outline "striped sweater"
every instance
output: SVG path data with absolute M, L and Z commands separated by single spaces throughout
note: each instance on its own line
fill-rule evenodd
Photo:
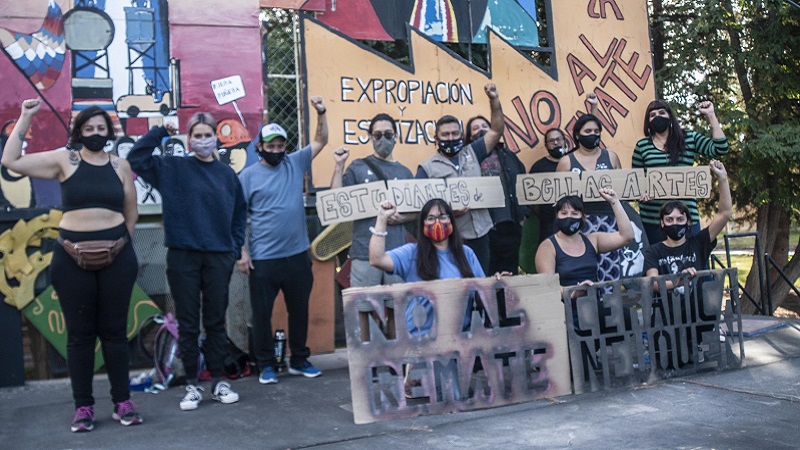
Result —
M 684 130 L 686 145 L 686 149 L 675 165 L 680 166 L 693 166 L 697 155 L 703 155 L 711 158 L 715 158 L 728 153 L 729 146 L 726 138 L 709 138 L 692 131 Z M 671 166 L 668 153 L 655 147 L 650 137 L 645 137 L 637 142 L 632 157 L 632 168 L 664 167 Z M 660 224 L 659 215 L 660 207 L 669 200 L 653 200 L 640 204 L 640 213 L 643 223 L 656 225 Z M 699 215 L 696 198 L 680 199 L 689 207 L 692 223 L 699 223 Z

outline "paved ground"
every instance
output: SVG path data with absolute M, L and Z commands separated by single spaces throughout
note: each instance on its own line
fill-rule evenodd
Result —
M 325 373 L 318 379 L 284 376 L 277 385 L 261 386 L 254 377 L 232 383 L 242 397 L 238 404 L 222 405 L 207 399 L 195 412 L 181 412 L 177 405 L 184 391 L 179 387 L 155 395 L 136 392 L 134 398 L 145 418 L 145 425 L 124 428 L 112 421 L 107 379 L 98 377 L 95 383 L 98 421 L 94 432 L 77 434 L 68 432 L 72 413 L 70 390 L 67 381 L 32 382 L 23 387 L 0 389 L 0 448 L 62 449 L 154 449 L 211 448 L 215 449 L 278 448 L 370 449 L 375 448 L 582 448 L 595 449 L 620 448 L 800 448 L 800 322 L 790 320 L 787 326 L 746 340 L 746 368 L 735 371 L 672 379 L 642 387 L 571 396 L 473 412 L 421 417 L 364 425 L 354 425 L 351 411 L 346 351 L 311 358 Z

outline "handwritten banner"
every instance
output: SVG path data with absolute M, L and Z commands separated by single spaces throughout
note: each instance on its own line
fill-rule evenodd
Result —
M 628 169 L 597 171 L 585 171 L 579 174 L 574 172 L 559 172 L 518 175 L 516 186 L 519 204 L 553 204 L 561 198 L 570 195 L 578 196 L 589 202 L 603 201 L 598 191 L 603 188 L 613 188 L 621 200 L 639 200 L 645 193 L 654 199 L 705 198 L 710 195 L 711 187 L 710 171 L 707 165 L 698 167 L 669 167 L 648 169 L 645 176 L 645 169 Z
M 418 212 L 432 198 L 442 198 L 454 209 L 479 209 L 501 207 L 505 205 L 504 193 L 499 177 L 468 177 L 466 178 L 389 180 L 385 183 L 381 181 L 341 188 L 332 189 L 318 192 L 316 206 L 318 215 L 322 225 L 362 219 L 377 216 L 382 202 L 388 199 L 396 204 L 400 213 Z
M 496 280 L 492 278 L 445 280 L 343 290 L 345 324 L 354 417 L 356 424 L 422 415 L 479 409 L 571 394 L 564 312 L 557 275 L 526 275 Z

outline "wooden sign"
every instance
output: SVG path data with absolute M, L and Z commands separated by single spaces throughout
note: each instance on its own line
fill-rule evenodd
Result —
M 575 172 L 556 172 L 518 175 L 516 184 L 517 194 L 520 204 L 553 204 L 564 196 L 573 195 L 579 196 L 586 202 L 604 201 L 599 194 L 600 188 L 613 188 L 621 200 L 639 200 L 645 193 L 654 199 L 707 198 L 711 193 L 711 178 L 708 166 L 697 167 L 672 167 L 644 169 L 628 169 Z
M 504 193 L 499 177 L 465 177 L 467 178 L 389 180 L 327 190 L 318 192 L 316 207 L 322 225 L 368 218 L 377 216 L 382 201 L 389 199 L 398 206 L 398 213 L 419 212 L 424 204 L 434 198 L 444 199 L 455 210 L 466 208 L 477 209 L 501 207 L 505 205 Z
M 357 424 L 412 416 L 478 409 L 571 394 L 564 312 L 557 275 L 529 275 L 503 278 L 456 279 L 343 290 L 345 322 L 354 417 Z

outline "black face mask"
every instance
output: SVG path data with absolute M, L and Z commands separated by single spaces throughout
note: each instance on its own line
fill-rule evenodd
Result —
M 587 149 L 592 150 L 598 147 L 601 139 L 599 135 L 579 135 L 579 141 L 582 146 Z
M 567 153 L 567 147 L 565 146 L 559 146 L 561 147 L 551 148 L 547 148 L 548 153 L 551 157 L 555 159 L 559 159 Z
M 259 151 L 258 153 L 261 158 L 271 166 L 276 166 L 282 161 L 285 156 L 286 152 L 285 151 L 279 152 L 271 152 Z
M 652 134 L 661 133 L 665 131 L 669 128 L 671 124 L 671 120 L 669 118 L 661 116 L 657 116 L 651 120 L 649 126 L 650 130 Z
M 661 226 L 663 231 L 670 239 L 674 241 L 678 241 L 682 238 L 686 236 L 689 229 L 689 224 L 688 223 L 684 224 L 676 224 L 665 226 Z
M 94 134 L 89 136 L 81 136 L 80 141 L 84 148 L 90 151 L 94 152 L 98 152 L 103 150 L 106 144 L 109 140 L 107 136 L 103 136 L 99 134 Z
M 580 229 L 582 220 L 579 218 L 568 217 L 564 218 L 556 218 L 556 225 L 557 229 L 566 235 L 570 236 L 576 234 Z
M 473 141 L 485 136 L 487 134 L 488 130 L 481 130 L 475 134 L 473 138 Z
M 443 154 L 449 157 L 452 157 L 458 154 L 463 147 L 463 139 L 459 138 L 460 139 L 446 140 L 440 140 L 439 143 L 438 150 Z

